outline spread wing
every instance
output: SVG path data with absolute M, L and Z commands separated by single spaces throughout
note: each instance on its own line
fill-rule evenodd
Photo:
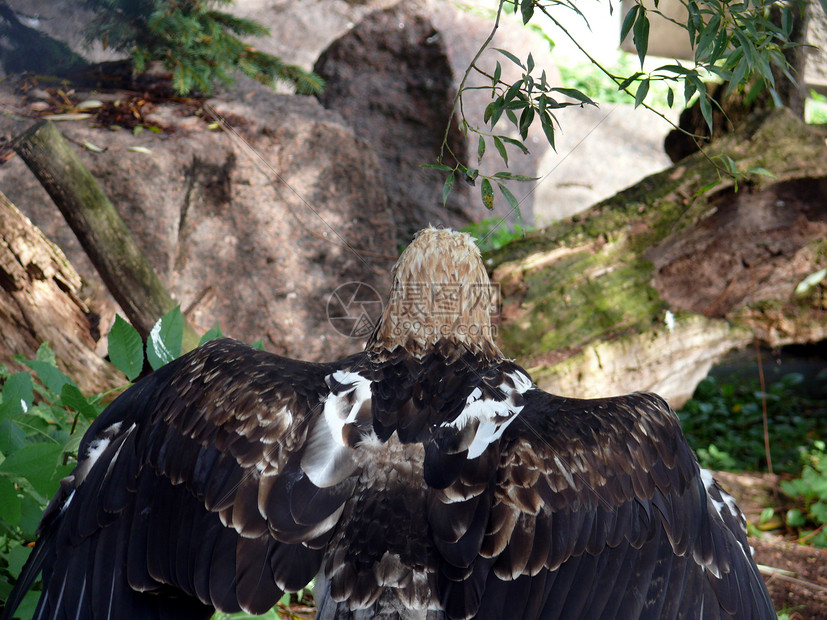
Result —
M 439 577 L 440 596 L 449 617 L 520 618 L 775 618 L 772 604 L 750 553 L 739 511 L 707 473 L 701 471 L 682 434 L 677 417 L 659 397 L 645 393 L 599 400 L 567 400 L 532 388 L 523 393 L 515 415 L 499 441 L 492 441 L 478 459 L 467 459 L 456 481 L 440 491 L 434 491 L 429 502 L 429 520 L 443 560 Z
M 166 366 L 127 390 L 93 424 L 79 448 L 80 462 L 43 516 L 40 539 L 27 568 L 30 581 L 42 567 L 44 586 L 36 617 L 51 618 L 58 607 L 69 616 L 87 618 L 131 617 L 208 618 L 214 609 L 262 613 L 277 603 L 283 590 L 294 591 L 306 585 L 320 568 L 325 544 L 355 484 L 356 465 L 348 459 L 348 450 L 332 436 L 330 423 L 343 427 L 359 386 L 332 377 L 347 378 L 346 367 L 359 356 L 334 364 L 313 364 L 286 359 L 228 340 L 215 340 Z

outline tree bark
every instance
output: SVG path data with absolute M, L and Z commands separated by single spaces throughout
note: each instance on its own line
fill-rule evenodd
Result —
M 499 338 L 504 352 L 528 365 L 540 386 L 561 394 L 591 397 L 644 389 L 661 393 L 678 406 L 688 398 L 714 362 L 730 349 L 744 346 L 755 337 L 770 346 L 819 341 L 827 336 L 827 289 L 822 282 L 796 294 L 797 284 L 827 265 L 827 204 L 827 148 L 824 130 L 806 125 L 787 109 L 779 110 L 711 144 L 706 154 L 695 154 L 584 212 L 506 246 L 489 257 L 494 280 L 500 283 L 504 302 Z M 733 157 L 740 172 L 763 167 L 774 177 L 750 173 L 737 184 L 715 167 L 722 153 Z
M 110 364 L 100 358 L 95 351 L 95 342 L 90 333 L 88 310 L 80 297 L 81 279 L 61 251 L 53 244 L 0 193 L 0 361 L 13 369 L 27 369 L 13 360 L 13 356 L 19 354 L 28 359 L 33 359 L 40 344 L 46 341 L 56 354 L 57 363 L 63 372 L 74 380 L 85 394 L 104 392 L 126 383 L 126 378 Z
M 119 215 L 97 182 L 51 121 L 40 121 L 13 141 L 12 146 L 32 171 L 49 194 L 69 224 L 109 290 L 139 333 L 146 339 L 155 321 L 177 305 L 139 248 Z M 199 338 L 192 326 L 185 323 L 184 350 L 192 349 L 197 343 Z

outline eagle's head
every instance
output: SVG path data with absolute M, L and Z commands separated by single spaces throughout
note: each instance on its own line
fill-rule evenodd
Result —
M 438 341 L 449 341 L 490 359 L 503 357 L 493 341 L 493 329 L 490 316 L 493 302 L 491 285 L 478 248 L 470 235 L 445 229 L 427 228 L 417 233 L 412 242 L 404 251 L 393 268 L 393 286 L 382 316 L 368 343 L 368 350 L 377 353 L 402 347 L 415 356 L 425 355 Z

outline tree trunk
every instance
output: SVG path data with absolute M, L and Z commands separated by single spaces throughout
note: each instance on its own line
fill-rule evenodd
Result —
M 12 368 L 27 369 L 13 361 L 13 355 L 19 354 L 28 359 L 33 359 L 40 344 L 46 341 L 54 351 L 61 370 L 75 381 L 83 392 L 87 394 L 103 392 L 126 383 L 126 378 L 112 366 L 100 358 L 95 351 L 95 342 L 90 333 L 88 310 L 79 295 L 81 279 L 61 251 L 53 244 L 0 193 L 0 362 Z
M 827 148 L 824 130 L 804 124 L 787 109 L 775 111 L 736 134 L 726 136 L 711 144 L 706 155 L 697 153 L 582 213 L 509 245 L 489 257 L 494 279 L 500 283 L 504 301 L 500 338 L 503 351 L 528 365 L 539 385 L 554 392 L 587 397 L 639 390 L 657 391 L 678 405 L 688 398 L 714 362 L 730 349 L 745 345 L 755 337 L 769 346 L 813 342 L 827 338 L 827 287 L 818 283 L 797 294 L 795 286 L 827 265 L 827 203 Z M 775 177 L 749 174 L 738 185 L 715 168 L 718 154 L 730 154 L 741 173 L 758 167 L 770 171 Z
M 61 211 L 106 285 L 133 325 L 145 340 L 156 320 L 177 305 L 139 248 L 119 215 L 99 185 L 51 121 L 40 121 L 13 141 L 12 146 L 33 172 Z M 184 349 L 188 350 L 197 345 L 198 337 L 194 329 L 185 322 Z

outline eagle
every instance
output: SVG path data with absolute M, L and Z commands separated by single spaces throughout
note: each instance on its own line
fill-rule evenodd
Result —
M 468 234 L 431 228 L 419 232 L 395 265 L 389 299 L 363 352 L 327 364 L 298 361 L 259 350 L 230 339 L 213 340 L 154 372 L 125 391 L 93 422 L 80 445 L 78 463 L 44 512 L 35 545 L 1 617 L 7 620 L 40 572 L 43 585 L 34 618 L 209 618 L 215 611 L 261 613 L 273 608 L 284 592 L 298 591 L 314 579 L 318 619 L 497 619 L 776 618 L 774 609 L 747 542 L 744 515 L 708 472 L 701 469 L 682 433 L 678 418 L 662 398 L 646 393 L 588 400 L 556 396 L 539 389 L 525 370 L 502 354 L 493 339 L 491 286 L 478 249 Z

